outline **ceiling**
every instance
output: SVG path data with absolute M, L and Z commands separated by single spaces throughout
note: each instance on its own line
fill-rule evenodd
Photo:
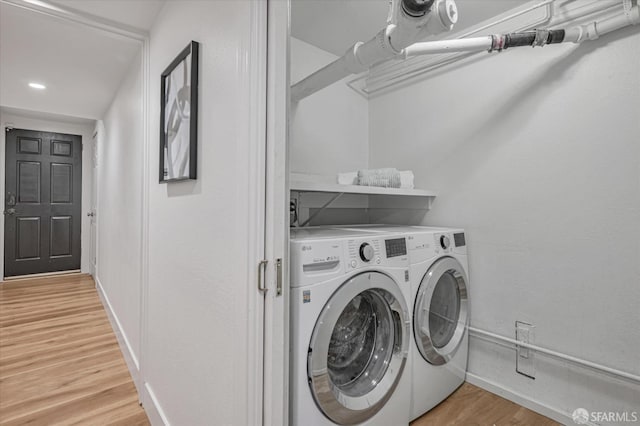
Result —
M 368 41 L 381 29 L 385 26 L 389 4 L 389 0 L 292 0 L 291 14 L 292 30 L 292 36 L 336 55 L 340 56 L 357 41 Z M 527 3 L 530 0 L 456 0 L 459 12 L 459 20 L 453 30 L 457 32 Z
M 6 3 L 0 3 L 0 106 L 6 108 L 89 119 L 101 119 L 109 106 L 123 78 L 131 67 L 141 49 L 140 42 L 86 26 L 32 11 Z M 108 20 L 144 31 L 150 28 L 164 2 L 154 0 L 56 0 L 56 4 L 96 16 L 98 20 Z M 46 90 L 34 90 L 27 85 L 32 81 L 46 85 Z

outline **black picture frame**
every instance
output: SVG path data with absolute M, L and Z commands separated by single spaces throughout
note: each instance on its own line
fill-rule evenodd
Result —
M 164 183 L 197 179 L 198 88 L 199 42 L 191 41 L 189 45 L 174 59 L 161 75 L 160 118 L 160 133 L 159 182 Z

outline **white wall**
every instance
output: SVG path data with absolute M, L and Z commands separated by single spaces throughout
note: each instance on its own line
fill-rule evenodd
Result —
M 107 300 L 107 307 L 115 321 L 115 327 L 121 338 L 122 348 L 135 381 L 138 382 L 138 376 L 141 341 L 140 331 L 141 311 L 141 251 L 143 152 L 142 69 L 141 54 L 137 55 L 103 118 L 96 127 L 98 143 L 97 256 L 96 282 Z
M 549 46 L 542 49 L 516 49 L 459 66 L 370 101 L 370 166 L 389 166 L 415 170 L 417 187 L 435 189 L 439 194 L 424 223 L 465 227 L 468 234 L 471 289 L 471 325 L 513 338 L 516 319 L 535 324 L 535 342 L 541 346 L 639 375 L 640 331 L 640 232 L 640 76 L 639 28 L 635 26 L 582 45 Z M 515 373 L 515 351 L 474 338 L 471 342 L 469 371 L 478 383 L 494 384 L 511 396 L 519 394 L 558 413 L 570 413 L 579 406 L 592 411 L 639 411 L 638 387 L 585 369 L 573 367 L 539 355 L 535 381 Z
M 252 356 L 248 348 L 255 343 L 249 336 L 250 298 L 249 291 L 256 288 L 251 278 L 257 269 L 257 260 L 248 255 L 255 249 L 247 242 L 256 236 L 249 233 L 248 222 L 258 213 L 249 210 L 252 200 L 251 158 L 255 153 L 250 147 L 250 116 L 248 66 L 251 29 L 251 3 L 247 1 L 182 1 L 165 3 L 151 31 L 150 46 L 151 97 L 150 105 L 149 240 L 149 275 L 146 320 L 148 333 L 142 359 L 144 381 L 158 416 L 173 425 L 250 425 L 251 392 L 247 383 L 255 379 L 247 367 Z M 200 64 L 198 146 L 198 178 L 194 181 L 158 184 L 159 75 L 191 40 L 200 42 Z
M 333 176 L 341 172 L 347 172 L 367 168 L 369 153 L 369 124 L 367 100 L 346 85 L 348 78 L 314 94 L 291 106 L 290 155 L 291 172 L 296 173 L 321 174 Z M 293 37 L 290 44 L 291 77 L 292 82 L 296 82 L 338 58 L 334 55 Z
M 93 125 L 91 120 L 37 113 L 26 111 L 0 109 L 0 122 L 2 126 L 0 133 L 0 189 L 4 194 L 5 170 L 5 127 L 10 125 L 15 128 L 80 135 L 84 146 L 82 158 L 82 179 L 81 240 L 81 272 L 90 273 L 89 252 L 90 237 L 89 226 L 89 219 L 86 215 L 90 204 L 92 183 L 91 162 L 92 150 L 86 148 L 91 146 L 91 140 L 93 133 Z M 4 243 L 0 243 L 0 277 L 4 277 Z M 4 241 L 4 214 L 0 218 L 0 241 Z

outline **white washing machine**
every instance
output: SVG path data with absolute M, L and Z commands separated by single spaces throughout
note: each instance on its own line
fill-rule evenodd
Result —
M 409 305 L 412 312 L 412 338 L 409 357 L 412 381 L 410 420 L 416 419 L 436 406 L 457 389 L 465 380 L 468 355 L 468 332 L 467 327 L 469 319 L 468 296 L 468 266 L 465 234 L 462 229 L 411 226 L 378 225 L 367 225 L 366 229 L 386 233 L 398 233 L 406 235 L 410 262 L 411 292 Z M 361 226 L 345 228 L 357 231 Z
M 408 359 L 411 338 L 410 309 L 407 302 L 410 292 L 408 252 L 404 235 L 330 228 L 307 228 L 291 230 L 291 317 L 290 424 L 296 426 L 359 425 L 374 426 L 405 425 L 409 423 L 411 396 L 411 380 Z

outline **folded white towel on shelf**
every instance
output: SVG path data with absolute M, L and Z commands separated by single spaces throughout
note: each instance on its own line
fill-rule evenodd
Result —
M 410 171 L 400 171 L 401 182 L 401 186 L 400 187 L 404 189 L 414 189 L 414 176 L 413 172 L 409 170 Z
M 351 172 L 339 173 L 337 176 L 337 183 L 341 185 L 355 185 L 372 186 L 410 189 L 414 189 L 414 176 L 413 172 L 409 170 L 405 171 L 399 171 L 393 168 L 386 168 L 382 169 L 360 170 L 357 172 Z
M 349 172 L 345 173 L 339 173 L 337 179 L 337 183 L 343 185 L 357 185 L 358 183 L 358 172 Z
M 394 168 L 382 168 L 380 169 L 364 169 L 358 171 L 358 184 L 364 186 L 388 187 L 393 188 L 401 188 L 401 176 L 399 171 Z

